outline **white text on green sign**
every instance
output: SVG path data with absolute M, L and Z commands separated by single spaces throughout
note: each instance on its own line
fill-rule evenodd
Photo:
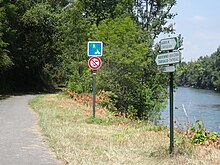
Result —
M 179 48 L 179 43 L 177 37 L 172 37 L 174 38 L 170 38 L 162 39 L 160 42 L 160 50 L 162 51 L 175 50 Z
M 171 52 L 157 55 L 156 60 L 155 60 L 157 64 L 157 65 L 161 65 L 170 64 L 179 63 L 181 60 L 181 56 L 179 51 L 175 51 L 177 52 Z

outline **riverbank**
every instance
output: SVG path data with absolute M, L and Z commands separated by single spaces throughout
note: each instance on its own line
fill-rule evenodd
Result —
M 203 89 L 199 89 L 184 87 L 177 87 L 177 88 L 174 93 L 174 105 L 175 109 L 174 112 L 174 116 L 176 123 L 177 128 L 180 129 L 184 129 L 187 124 L 186 116 L 184 112 L 183 107 L 183 105 L 186 111 L 187 111 L 190 123 L 193 124 L 198 120 L 199 120 L 203 121 L 204 125 L 207 129 L 208 131 L 213 132 L 220 132 L 220 119 L 219 121 L 220 115 L 220 93 L 215 92 L 215 91 Z M 163 119 L 162 123 L 166 125 L 169 125 L 169 104 L 168 104 L 166 109 L 162 111 L 161 115 Z
M 202 147 L 204 146 L 194 147 L 191 145 L 179 145 L 175 144 L 175 154 L 174 159 L 170 159 L 169 154 L 169 139 L 168 135 L 169 131 L 163 127 L 151 125 L 144 123 L 132 121 L 121 117 L 117 117 L 101 108 L 97 110 L 97 118 L 95 119 L 91 118 L 91 108 L 80 104 L 63 94 L 51 94 L 37 97 L 30 102 L 31 107 L 39 114 L 39 124 L 45 137 L 45 140 L 56 154 L 57 158 L 69 164 L 124 164 L 128 165 L 139 164 L 139 165 L 146 164 L 188 164 L 218 164 L 220 161 L 220 150 L 212 147 Z
M 214 91 L 220 93 L 220 91 L 217 90 L 217 88 L 204 88 L 195 86 L 191 86 L 185 85 L 177 84 L 177 87 L 184 88 L 192 88 L 196 89 L 209 90 Z

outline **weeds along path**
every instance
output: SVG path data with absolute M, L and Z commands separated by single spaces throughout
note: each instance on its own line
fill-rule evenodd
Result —
M 28 101 L 35 97 L 32 95 L 25 95 L 23 96 L 13 96 L 6 99 L 0 100 L 0 159 L 1 165 L 15 165 L 13 164 L 20 165 L 59 165 L 60 163 L 56 160 L 54 154 L 50 153 L 46 145 L 42 141 L 41 137 L 36 126 L 37 122 L 36 116 L 32 110 L 28 106 Z
M 119 116 L 103 109 L 97 105 L 96 118 L 91 117 L 92 115 L 92 108 L 86 99 L 82 99 L 82 97 L 72 98 L 68 95 L 64 93 L 44 95 L 34 98 L 30 103 L 31 107 L 38 113 L 39 119 L 39 124 L 43 132 L 45 140 L 47 141 L 49 145 L 55 152 L 57 157 L 70 165 L 183 165 L 187 164 L 200 165 L 220 165 L 220 150 L 215 148 L 202 146 L 194 147 L 187 143 L 181 145 L 181 141 L 176 137 L 175 138 L 176 143 L 174 148 L 175 154 L 174 158 L 170 160 L 169 151 L 169 143 L 168 130 L 161 126 L 157 126 L 143 122 L 132 121 L 122 116 Z

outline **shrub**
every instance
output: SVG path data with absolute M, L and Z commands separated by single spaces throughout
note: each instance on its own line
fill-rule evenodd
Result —
M 81 74 L 79 74 L 78 71 L 74 71 L 71 77 L 70 78 L 70 79 L 67 86 L 68 90 L 73 92 L 80 93 L 87 93 L 91 92 L 92 86 L 92 75 L 90 71 L 91 70 L 86 70 Z
M 211 133 L 207 131 L 205 127 L 203 127 L 203 122 L 199 120 L 196 121 L 197 125 L 197 128 L 194 124 L 190 129 L 188 135 L 187 134 L 190 143 L 199 144 L 205 144 L 206 140 L 207 141 L 210 143 L 215 142 L 217 139 L 217 133 L 215 132 L 211 132 Z

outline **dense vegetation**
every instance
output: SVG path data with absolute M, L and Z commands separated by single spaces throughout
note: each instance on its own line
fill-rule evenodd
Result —
M 220 48 L 218 48 L 216 52 L 215 52 L 210 56 L 200 57 L 198 60 L 189 62 L 186 64 L 187 63 L 182 63 L 179 69 L 178 74 L 178 85 L 196 87 L 194 88 L 212 89 L 218 91 L 220 91 Z
M 87 93 L 91 92 L 92 80 L 92 73 L 87 64 L 86 48 L 88 40 L 98 40 L 103 41 L 104 45 L 103 67 L 99 70 L 97 79 L 99 91 L 106 91 L 114 103 L 117 110 L 136 117 L 147 119 L 154 119 L 163 105 L 166 95 L 167 76 L 160 73 L 154 61 L 155 56 L 158 52 L 157 47 L 154 47 L 154 39 L 161 33 L 172 33 L 174 30 L 172 24 L 168 25 L 167 21 L 174 18 L 175 14 L 171 13 L 172 7 L 176 4 L 176 0 L 110 0 L 106 1 L 100 0 L 38 0 L 0 0 L 0 55 L 0 91 L 18 90 L 22 91 L 27 90 L 43 90 L 52 88 L 58 86 L 65 86 L 71 91 L 79 93 Z

